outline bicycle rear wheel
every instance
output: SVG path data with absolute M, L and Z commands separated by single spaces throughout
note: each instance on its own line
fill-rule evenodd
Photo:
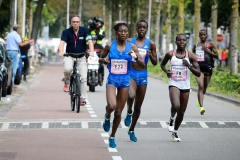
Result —
M 70 83 L 69 92 L 70 95 L 71 109 L 73 112 L 75 109 L 75 102 L 76 96 L 75 98 L 76 92 L 76 83 L 73 79 Z
M 76 82 L 76 95 L 75 99 L 76 103 L 76 110 L 78 114 L 80 110 L 80 108 L 81 100 L 80 102 L 81 94 L 81 84 L 80 79 L 81 77 L 78 73 L 76 76 L 76 80 L 75 78 Z

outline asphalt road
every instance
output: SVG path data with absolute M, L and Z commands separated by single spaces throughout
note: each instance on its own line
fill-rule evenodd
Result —
M 204 105 L 206 111 L 205 115 L 200 115 L 199 110 L 196 106 L 197 97 L 196 92 L 192 91 L 190 97 L 184 120 L 179 131 L 179 135 L 182 141 L 178 143 L 172 141 L 171 135 L 166 128 L 166 123 L 169 119 L 170 113 L 170 103 L 168 95 L 168 85 L 159 80 L 154 78 L 149 78 L 149 83 L 144 103 L 143 104 L 141 116 L 135 130 L 138 142 L 131 142 L 127 134 L 127 128 L 123 124 L 123 119 L 119 127 L 116 136 L 117 149 L 112 149 L 108 148 L 107 140 L 109 133 L 103 132 L 102 125 L 106 103 L 106 97 L 105 86 L 96 86 L 96 92 L 88 92 L 88 104 L 81 107 L 80 113 L 70 111 L 69 95 L 61 90 L 63 85 L 60 80 L 62 77 L 62 65 L 58 63 L 56 64 L 47 64 L 39 68 L 29 79 L 28 83 L 22 83 L 17 90 L 14 91 L 13 95 L 4 98 L 0 105 L 0 158 L 17 159 L 62 159 L 105 160 L 109 159 L 120 160 L 140 160 L 177 159 L 181 160 L 190 159 L 215 159 L 222 160 L 229 159 L 238 160 L 240 156 L 239 147 L 240 149 L 240 107 L 232 103 L 210 96 L 205 96 Z M 125 118 L 126 113 L 126 106 L 121 117 Z

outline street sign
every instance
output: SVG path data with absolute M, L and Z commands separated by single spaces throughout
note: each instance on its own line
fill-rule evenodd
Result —
M 221 34 L 217 34 L 217 42 L 222 42 L 223 40 L 223 35 Z

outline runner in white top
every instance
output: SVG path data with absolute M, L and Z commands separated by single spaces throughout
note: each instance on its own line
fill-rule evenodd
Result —
M 178 129 L 180 126 L 184 116 L 185 110 L 186 110 L 189 97 L 190 87 L 190 70 L 195 76 L 199 77 L 200 75 L 200 71 L 196 56 L 192 53 L 186 50 L 185 50 L 187 42 L 187 37 L 183 34 L 179 34 L 176 36 L 176 40 L 175 42 L 177 46 L 177 49 L 175 50 L 170 51 L 167 53 L 162 61 L 161 66 L 162 70 L 166 73 L 169 78 L 169 93 L 171 104 L 171 114 L 170 121 L 168 125 L 168 128 L 169 132 L 172 132 L 172 136 L 174 141 L 180 142 L 181 141 L 177 133 Z M 170 70 L 166 70 L 166 65 L 170 60 Z M 177 113 L 176 119 L 174 118 L 176 113 Z M 174 124 L 174 120 L 175 120 L 175 126 Z

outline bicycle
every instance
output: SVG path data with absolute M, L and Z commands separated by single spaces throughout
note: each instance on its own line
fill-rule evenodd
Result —
M 80 110 L 81 100 L 81 85 L 80 81 L 81 79 L 81 75 L 79 73 L 78 59 L 82 57 L 87 53 L 84 52 L 82 53 L 67 53 L 63 55 L 67 57 L 69 56 L 73 58 L 75 58 L 74 65 L 73 64 L 73 69 L 70 75 L 70 79 L 69 92 L 71 104 L 71 110 L 74 111 L 75 109 L 75 104 L 76 106 L 76 111 L 78 114 Z

